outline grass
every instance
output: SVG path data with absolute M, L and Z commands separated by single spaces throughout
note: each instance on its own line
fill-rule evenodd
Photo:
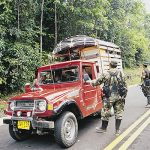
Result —
M 128 68 L 124 69 L 124 73 L 126 78 L 127 84 L 130 85 L 140 84 L 141 82 L 142 67 L 138 67 L 140 68 Z
M 137 67 L 133 68 L 128 68 L 124 69 L 124 73 L 127 79 L 128 80 L 126 80 L 128 85 L 133 85 L 142 83 L 141 82 L 141 77 L 143 68 L 141 67 Z M 150 66 L 148 69 L 150 70 Z

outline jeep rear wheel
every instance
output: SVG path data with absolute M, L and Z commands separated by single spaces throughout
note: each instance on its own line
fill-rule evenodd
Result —
M 75 116 L 72 112 L 64 112 L 60 117 L 55 123 L 55 136 L 56 142 L 62 146 L 63 147 L 69 147 L 71 146 L 76 142 L 78 133 L 78 125 L 77 120 Z
M 9 125 L 9 131 L 10 135 L 14 140 L 18 141 L 22 141 L 28 139 L 31 135 L 32 131 L 30 130 L 23 130 L 13 131 L 13 125 Z

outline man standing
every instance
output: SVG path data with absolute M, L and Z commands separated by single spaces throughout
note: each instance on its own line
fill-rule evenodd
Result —
M 150 108 L 150 71 L 148 69 L 148 63 L 144 63 L 143 66 L 143 68 L 141 80 L 143 82 L 142 85 L 141 85 L 144 96 L 147 97 L 147 105 L 144 107 L 149 108 Z
M 111 61 L 110 64 L 110 69 L 107 73 L 103 75 L 95 81 L 92 85 L 95 86 L 103 84 L 103 91 L 104 95 L 103 100 L 103 107 L 101 113 L 102 126 L 96 128 L 96 131 L 100 133 L 106 132 L 110 115 L 111 107 L 113 107 L 114 108 L 115 120 L 116 135 L 119 135 L 120 133 L 120 126 L 124 109 L 125 102 L 125 98 L 127 93 L 127 89 L 125 81 L 123 75 L 123 73 L 117 69 L 117 62 L 115 61 Z
M 148 63 L 144 63 L 143 66 L 143 68 L 141 80 L 145 83 L 146 83 L 146 80 L 150 78 L 150 74 L 149 73 L 150 71 L 148 69 Z

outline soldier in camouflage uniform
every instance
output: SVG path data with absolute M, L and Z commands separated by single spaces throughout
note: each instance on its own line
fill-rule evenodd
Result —
M 104 96 L 103 99 L 103 107 L 101 112 L 102 126 L 96 128 L 96 131 L 101 133 L 106 131 L 108 124 L 109 118 L 111 115 L 110 111 L 112 106 L 114 108 L 114 112 L 116 121 L 115 120 L 116 135 L 119 135 L 120 133 L 120 126 L 124 109 L 125 102 L 125 98 L 127 93 L 127 90 L 124 78 L 123 73 L 117 69 L 117 62 L 113 61 L 111 61 L 110 65 L 110 69 L 107 73 L 103 75 L 98 79 L 94 82 L 93 81 L 92 85 L 95 86 L 99 85 L 104 84 L 103 87 Z M 124 87 L 126 90 L 126 94 L 125 94 L 122 96 L 120 96 L 120 95 L 117 88 L 117 84 L 118 82 L 122 82 L 123 85 L 124 83 Z M 113 82 L 112 79 L 112 75 L 116 75 L 116 78 L 113 78 Z M 107 88 L 111 89 L 110 91 L 107 91 Z M 114 83 L 115 85 L 115 86 L 113 85 Z M 106 88 L 104 88 L 105 86 Z M 112 87 L 113 86 L 115 87 Z
M 142 86 L 142 91 L 145 97 L 147 97 L 147 105 L 144 107 L 149 108 L 150 108 L 150 71 L 148 69 L 148 63 L 144 63 L 143 66 L 142 76 L 141 79 L 142 83 L 141 88 Z

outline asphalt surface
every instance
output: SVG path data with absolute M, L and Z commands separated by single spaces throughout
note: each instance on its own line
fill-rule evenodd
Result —
M 150 125 L 148 125 L 145 129 L 134 142 L 130 147 L 129 150 L 150 150 Z
M 77 142 L 70 148 L 67 149 L 70 150 L 102 150 L 113 141 L 116 137 L 114 133 L 115 133 L 115 121 L 114 117 L 111 117 L 110 120 L 107 132 L 106 134 L 96 133 L 95 130 L 96 126 L 99 126 L 101 122 L 99 118 L 91 117 L 89 117 L 79 122 L 79 133 Z M 56 143 L 53 135 L 46 135 L 42 136 L 34 135 L 29 139 L 25 141 L 21 142 L 17 142 L 13 140 L 10 136 L 8 132 L 8 127 L 7 125 L 3 125 L 1 126 L 0 127 L 0 150 L 58 150 L 62 149 Z M 146 99 L 143 95 L 139 87 L 133 87 L 129 89 L 128 96 L 127 96 L 125 109 L 123 119 L 121 126 L 121 131 L 123 132 L 124 131 L 131 125 L 141 116 L 149 109 L 145 108 L 146 103 Z M 150 150 L 150 123 L 129 147 L 128 149 L 131 150 Z M 119 149 L 117 148 L 122 145 L 122 143 L 129 137 L 127 137 L 121 141 L 115 149 Z

